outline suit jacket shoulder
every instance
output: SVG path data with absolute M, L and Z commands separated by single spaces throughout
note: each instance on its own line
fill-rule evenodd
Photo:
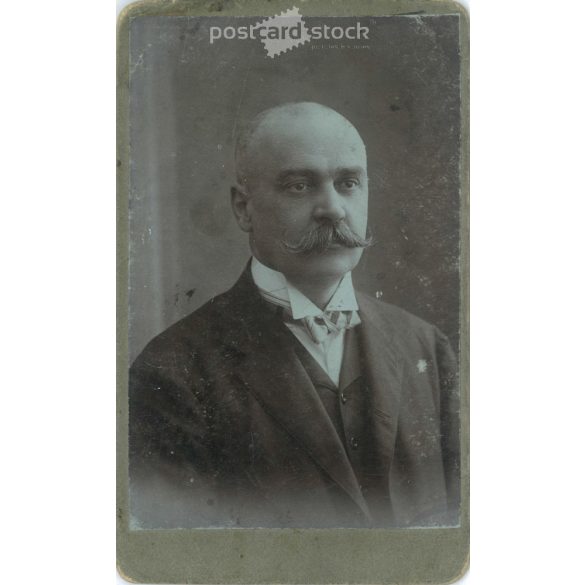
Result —
M 363 321 L 368 329 L 376 331 L 378 342 L 386 345 L 390 353 L 398 359 L 406 362 L 407 366 L 406 371 L 416 371 L 427 366 L 432 362 L 436 364 L 441 385 L 447 382 L 453 383 L 457 368 L 457 360 L 447 336 L 435 326 L 412 314 L 394 305 L 380 301 L 362 293 L 358 293 L 357 296 Z
M 359 292 L 356 294 L 361 311 L 374 315 L 383 320 L 384 326 L 391 328 L 398 337 L 405 340 L 412 337 L 424 342 L 447 339 L 445 335 L 435 326 L 399 307 L 374 298 L 366 294 Z

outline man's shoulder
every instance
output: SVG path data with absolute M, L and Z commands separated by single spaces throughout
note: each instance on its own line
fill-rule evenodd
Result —
M 135 362 L 147 361 L 151 363 L 168 363 L 169 359 L 175 362 L 185 355 L 189 356 L 201 352 L 202 348 L 216 344 L 225 334 L 225 329 L 230 320 L 229 319 L 233 297 L 227 291 L 212 298 L 200 307 L 173 324 L 152 339 L 146 346 Z
M 443 333 L 434 325 L 428 322 L 404 309 L 392 304 L 376 299 L 365 293 L 356 291 L 356 295 L 361 312 L 365 318 L 374 323 L 379 327 L 388 331 L 392 332 L 393 336 L 403 339 L 411 338 L 415 338 L 421 341 L 430 340 L 441 339 L 445 337 Z
M 420 329 L 432 328 L 433 326 L 419 317 L 396 305 L 380 300 L 360 291 L 356 291 L 356 296 L 360 309 L 368 314 L 377 316 L 379 318 L 390 321 L 395 325 L 403 327 Z

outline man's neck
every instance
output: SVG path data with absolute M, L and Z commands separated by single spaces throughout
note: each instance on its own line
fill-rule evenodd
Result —
M 341 278 L 332 279 L 328 279 L 321 281 L 317 281 L 312 280 L 311 282 L 293 280 L 287 277 L 290 283 L 302 293 L 318 307 L 322 310 L 324 310 L 335 293 L 340 283 Z
M 323 311 L 328 307 L 334 310 L 358 310 L 350 273 L 340 276 L 335 274 L 323 275 L 290 274 L 286 275 L 262 263 L 257 258 L 253 257 L 251 267 L 253 280 L 258 287 L 272 298 L 283 300 L 290 305 L 296 319 L 302 313 L 306 313 L 309 305 L 316 311 Z M 331 301 L 335 301 L 335 308 L 331 306 Z

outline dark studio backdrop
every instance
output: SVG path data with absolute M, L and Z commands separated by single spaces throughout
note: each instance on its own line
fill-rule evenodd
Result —
M 370 18 L 304 19 L 310 26 L 323 23 L 348 25 L 359 21 L 371 30 L 367 41 L 313 41 L 270 59 L 259 40 L 219 40 L 209 44 L 209 26 L 252 24 L 262 19 L 242 18 L 145 17 L 134 19 L 131 26 L 131 78 L 130 91 L 131 141 L 129 358 L 133 360 L 151 338 L 213 296 L 230 288 L 241 273 L 250 254 L 246 234 L 240 231 L 231 213 L 229 192 L 233 181 L 233 148 L 237 126 L 267 108 L 290 101 L 315 101 L 337 110 L 355 125 L 367 146 L 370 183 L 369 224 L 377 243 L 363 257 L 353 275 L 356 288 L 401 307 L 440 327 L 457 347 L 459 342 L 459 188 L 460 106 L 458 16 L 403 16 Z

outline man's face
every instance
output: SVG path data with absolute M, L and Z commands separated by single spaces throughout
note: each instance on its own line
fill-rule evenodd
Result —
M 341 116 L 320 114 L 312 116 L 283 117 L 271 121 L 258 129 L 250 163 L 250 172 L 246 187 L 249 198 L 248 210 L 251 222 L 250 242 L 253 253 L 264 264 L 281 272 L 291 280 L 329 280 L 341 277 L 356 266 L 363 252 L 361 247 L 349 248 L 334 242 L 323 251 L 304 254 L 294 254 L 282 243 L 296 244 L 309 232 L 324 224 L 343 222 L 357 235 L 364 238 L 366 234 L 368 199 L 367 164 L 365 148 L 356 130 Z

